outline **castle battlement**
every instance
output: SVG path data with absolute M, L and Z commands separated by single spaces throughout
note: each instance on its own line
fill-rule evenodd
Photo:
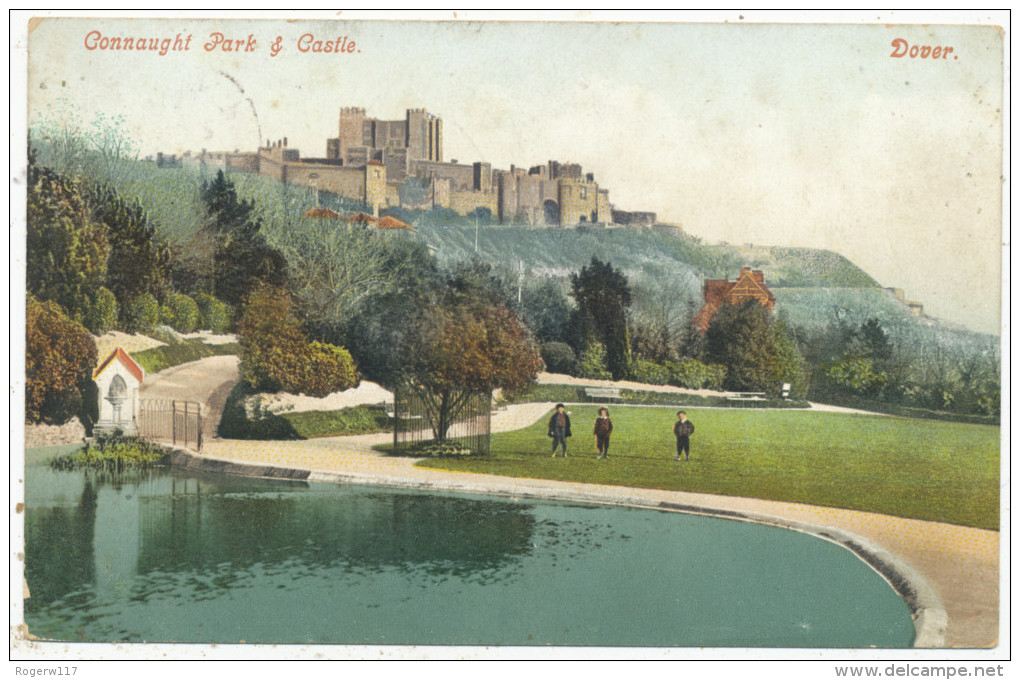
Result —
M 550 160 L 527 170 L 513 165 L 509 170 L 494 169 L 489 162 L 460 163 L 443 161 L 443 119 L 424 108 L 408 108 L 404 119 L 382 120 L 368 116 L 364 107 L 339 107 L 338 137 L 327 139 L 325 159 L 301 159 L 296 149 L 288 149 L 286 137 L 259 150 L 265 162 L 258 171 L 288 183 L 297 183 L 369 203 L 375 210 L 396 205 L 407 208 L 448 208 L 463 215 L 487 209 L 497 221 L 571 227 L 581 224 L 610 224 L 613 220 L 608 191 L 596 184 L 593 173 L 585 173 L 580 164 Z M 417 186 L 413 191 L 404 186 L 413 179 Z

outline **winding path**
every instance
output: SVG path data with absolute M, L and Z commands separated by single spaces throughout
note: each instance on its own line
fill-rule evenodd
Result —
M 239 380 L 239 360 L 237 356 L 225 355 L 209 357 L 179 365 L 146 376 L 139 393 L 141 399 L 170 399 L 194 401 L 203 405 L 203 438 L 206 442 L 215 436 L 229 392 Z

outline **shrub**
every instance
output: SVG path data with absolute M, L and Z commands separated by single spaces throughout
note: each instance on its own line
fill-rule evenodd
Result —
M 611 379 L 612 376 L 606 367 L 606 353 L 605 348 L 599 341 L 591 341 L 582 353 L 578 362 L 577 371 L 578 377 L 593 379 Z
M 825 376 L 831 383 L 839 388 L 852 393 L 872 397 L 877 396 L 888 381 L 888 375 L 883 371 L 877 369 L 872 358 L 847 357 L 825 369 Z
M 109 470 L 120 470 L 127 467 L 147 467 L 170 464 L 171 450 L 137 437 L 126 437 L 118 431 L 113 433 L 99 435 L 83 449 L 73 454 L 56 458 L 51 461 L 51 467 L 60 470 L 69 470 L 81 468 L 97 468 Z
M 115 328 L 117 324 L 118 314 L 118 306 L 116 297 L 110 290 L 101 286 L 93 299 L 89 301 L 85 314 L 85 324 L 89 331 L 96 335 L 101 335 Z
M 237 330 L 241 347 L 241 378 L 252 388 L 258 391 L 301 393 L 322 397 L 336 391 L 355 386 L 358 382 L 358 374 L 349 353 L 343 348 L 321 343 L 309 343 L 292 311 L 292 305 L 289 295 L 281 289 L 264 288 L 252 295 Z
M 250 389 L 246 383 L 240 381 L 228 395 L 217 431 L 218 436 L 231 439 L 260 440 L 294 440 L 303 438 L 286 419 L 268 411 L 259 399 L 251 398 Z
M 170 326 L 181 333 L 190 333 L 195 330 L 199 322 L 199 310 L 195 301 L 186 295 L 178 293 L 170 296 L 165 306 L 160 308 L 160 321 Z
M 135 333 L 148 331 L 159 322 L 160 314 L 160 307 L 155 297 L 149 293 L 144 293 L 129 301 L 124 310 L 124 330 Z
M 392 421 L 382 406 L 356 406 L 333 411 L 311 411 L 279 414 L 280 417 L 287 421 L 302 438 L 328 437 L 385 432 L 392 432 Z
M 471 455 L 471 450 L 465 446 L 451 440 L 437 441 L 435 439 L 415 444 L 409 450 L 412 455 L 416 455 L 428 457 L 435 457 L 460 456 Z
M 665 363 L 666 368 L 670 371 L 669 384 L 690 389 L 708 389 L 721 390 L 726 377 L 726 368 L 718 364 L 707 364 L 692 358 L 683 358 L 678 361 Z
M 292 390 L 316 397 L 324 397 L 336 391 L 358 386 L 359 378 L 352 358 L 348 351 L 342 347 L 313 341 L 305 350 L 305 374 L 301 383 Z
M 145 334 L 149 337 L 158 341 L 171 345 L 179 344 L 186 341 L 183 337 L 169 326 L 162 324 L 157 324 L 146 330 Z
M 631 375 L 632 379 L 638 382 L 657 385 L 664 385 L 669 383 L 671 375 L 669 368 L 651 361 L 640 359 L 635 359 L 631 365 Z
M 216 333 L 224 333 L 230 329 L 233 311 L 229 305 L 206 293 L 199 293 L 194 297 L 199 313 L 198 327 Z
M 573 349 L 565 343 L 559 342 L 548 342 L 541 345 L 541 356 L 546 365 L 546 370 L 553 373 L 562 373 L 570 375 L 574 375 L 577 370 L 577 358 Z
M 65 316 L 59 306 L 52 302 L 41 303 L 30 297 L 26 311 L 26 376 L 25 417 L 28 422 L 43 422 L 51 424 L 62 424 L 77 414 L 89 433 L 96 413 L 86 412 L 86 395 L 93 388 L 92 373 L 97 364 L 98 354 L 95 341 L 85 328 Z

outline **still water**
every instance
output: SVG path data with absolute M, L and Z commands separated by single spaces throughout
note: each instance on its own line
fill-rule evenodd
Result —
M 879 647 L 907 647 L 914 639 L 908 608 L 883 579 L 850 553 L 830 543 L 790 531 L 732 521 L 645 510 L 203 475 L 163 470 L 113 476 L 90 472 L 54 472 L 32 451 L 26 466 L 26 623 L 35 637 L 72 641 L 143 641 L 283 643 Z

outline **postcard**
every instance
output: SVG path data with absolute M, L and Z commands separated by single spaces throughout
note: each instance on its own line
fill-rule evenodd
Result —
M 1008 656 L 1009 625 L 1001 626 L 1001 532 L 1008 534 L 1008 461 L 1002 461 L 1003 208 L 1006 17 L 936 21 L 905 17 L 667 15 L 272 15 L 24 16 L 27 117 L 12 124 L 13 265 L 26 279 L 11 286 L 15 424 L 12 535 L 21 548 L 12 564 L 12 655 L 27 661 L 144 658 L 150 649 L 184 658 L 358 658 L 552 658 L 772 658 L 848 659 L 887 675 L 958 649 L 983 666 Z

